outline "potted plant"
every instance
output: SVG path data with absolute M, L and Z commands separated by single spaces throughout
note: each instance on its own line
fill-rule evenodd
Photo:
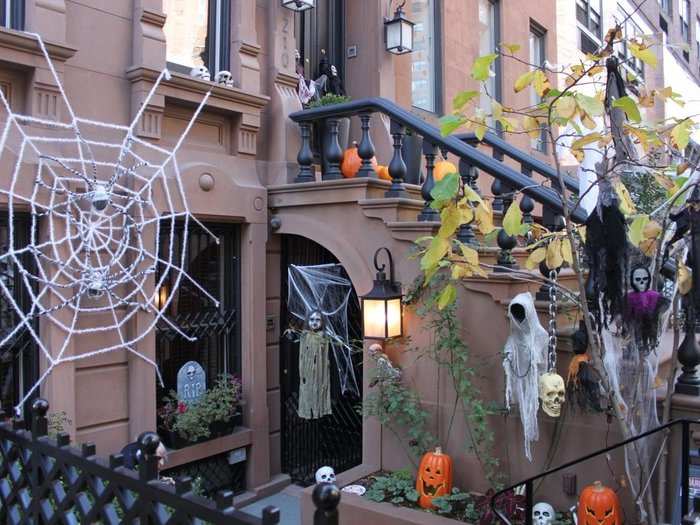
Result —
M 225 435 L 231 432 L 235 426 L 241 422 L 241 382 L 236 378 L 229 375 L 220 375 L 212 388 L 208 389 L 196 402 L 188 404 L 177 396 L 173 390 L 163 400 L 163 405 L 158 414 L 160 421 L 160 433 L 165 444 L 171 448 L 180 448 Z
M 329 139 L 329 130 L 325 125 L 325 121 L 314 122 L 314 138 L 317 145 L 317 152 L 322 161 L 323 173 L 326 173 L 327 169 L 326 162 L 324 157 L 325 145 Z M 327 93 L 318 99 L 311 101 L 308 105 L 309 108 L 319 107 L 343 103 L 349 101 L 350 97 L 343 95 L 338 95 L 331 93 Z M 345 151 L 349 144 L 349 139 L 350 119 L 346 117 L 338 118 L 338 140 L 341 150 Z

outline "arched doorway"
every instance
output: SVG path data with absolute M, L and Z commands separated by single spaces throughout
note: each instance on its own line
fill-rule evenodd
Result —
M 289 474 L 294 482 L 306 485 L 313 483 L 315 471 L 321 466 L 328 465 L 341 472 L 360 464 L 362 460 L 362 353 L 353 355 L 354 369 L 361 395 L 342 394 L 332 352 L 331 357 L 331 396 L 332 414 L 318 419 L 302 419 L 297 415 L 299 384 L 299 343 L 284 336 L 284 332 L 289 325 L 289 317 L 286 307 L 288 294 L 287 285 L 287 273 L 289 265 L 312 265 L 338 263 L 337 258 L 322 246 L 304 237 L 293 235 L 282 235 L 282 247 L 281 268 L 282 297 L 280 316 L 280 375 L 281 399 L 281 448 L 282 472 Z M 348 326 L 350 340 L 361 340 L 362 332 L 360 306 L 356 293 L 353 289 L 348 307 Z

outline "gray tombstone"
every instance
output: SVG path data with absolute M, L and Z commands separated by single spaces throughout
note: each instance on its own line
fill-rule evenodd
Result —
M 179 370 L 177 376 L 177 392 L 178 398 L 188 404 L 194 403 L 199 400 L 206 390 L 206 373 L 200 364 L 195 361 L 187 361 Z

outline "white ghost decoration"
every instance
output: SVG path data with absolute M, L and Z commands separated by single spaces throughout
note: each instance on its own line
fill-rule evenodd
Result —
M 316 471 L 315 476 L 316 483 L 336 483 L 336 476 L 333 468 L 329 466 L 323 466 Z
M 553 507 L 549 504 L 545 502 L 540 502 L 533 506 L 532 513 L 532 521 L 533 525 L 553 525 L 555 517 L 555 511 Z

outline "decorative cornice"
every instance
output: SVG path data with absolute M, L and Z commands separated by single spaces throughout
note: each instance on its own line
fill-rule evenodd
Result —
M 286 85 L 296 89 L 299 83 L 299 79 L 293 75 L 281 72 L 278 72 L 275 78 L 275 83 Z
M 243 53 L 253 57 L 253 58 L 257 58 L 261 51 L 261 46 L 257 44 L 241 41 L 239 50 Z
M 141 14 L 140 21 L 151 24 L 161 28 L 165 25 L 166 19 L 167 17 L 165 13 L 153 10 L 143 9 Z
M 250 107 L 259 111 L 269 102 L 269 97 L 245 91 L 239 88 L 222 86 L 213 82 L 194 78 L 181 73 L 171 72 L 171 79 L 162 81 L 159 93 L 165 96 L 190 101 L 195 101 L 199 99 L 211 90 L 211 95 L 209 105 L 216 108 L 232 110 L 232 105 L 241 105 Z M 161 71 L 144 67 L 137 66 L 126 70 L 126 78 L 133 83 L 144 81 L 154 83 Z
M 42 56 L 42 52 L 37 40 L 28 34 L 10 29 L 0 27 L 0 48 L 13 50 L 39 56 Z M 77 48 L 62 44 L 44 41 L 48 53 L 51 58 L 59 62 L 64 62 L 74 56 L 77 51 Z

